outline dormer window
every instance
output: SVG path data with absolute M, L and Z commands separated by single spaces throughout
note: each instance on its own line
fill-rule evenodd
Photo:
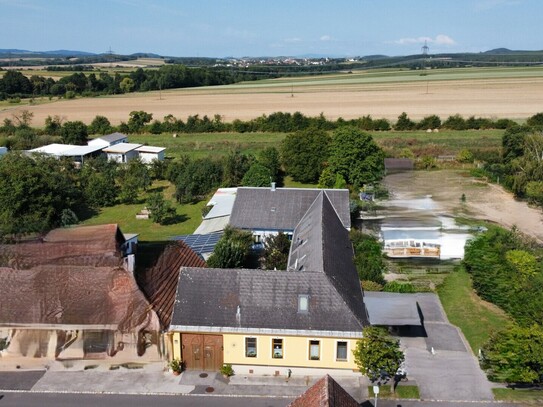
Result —
M 308 312 L 309 302 L 309 296 L 307 295 L 299 295 L 298 298 L 298 312 L 302 313 L 306 313 Z

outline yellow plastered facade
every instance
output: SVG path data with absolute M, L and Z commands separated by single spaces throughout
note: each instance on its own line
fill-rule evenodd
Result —
M 269 335 L 223 334 L 224 354 L 224 363 L 243 365 L 282 366 L 357 370 L 352 351 L 356 348 L 356 339 L 349 339 L 322 337 L 312 337 Z M 246 357 L 245 338 L 256 338 L 257 348 L 257 357 Z M 282 339 L 283 347 L 283 358 L 272 358 L 272 339 Z M 347 360 L 336 360 L 337 342 L 347 342 Z M 310 341 L 318 341 L 319 359 L 315 360 L 310 359 Z
M 181 336 L 180 332 L 173 332 L 172 338 L 173 344 L 173 359 L 178 359 L 182 360 L 181 351 Z

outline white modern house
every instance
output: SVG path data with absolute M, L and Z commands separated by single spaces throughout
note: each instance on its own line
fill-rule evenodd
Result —
M 159 161 L 163 161 L 165 157 L 165 147 L 160 147 L 143 145 L 143 146 L 136 148 L 136 150 L 142 162 L 146 164 L 150 164 L 154 161 L 158 160 Z
M 102 136 L 89 140 L 88 143 L 89 146 L 102 146 L 100 147 L 105 148 L 121 143 L 128 143 L 128 136 L 124 134 L 116 132 L 111 134 Z
M 142 147 L 142 144 L 130 143 L 121 143 L 105 148 L 102 150 L 107 156 L 108 160 L 115 161 L 119 163 L 126 163 L 132 159 L 136 158 L 139 154 L 137 150 L 140 147 Z

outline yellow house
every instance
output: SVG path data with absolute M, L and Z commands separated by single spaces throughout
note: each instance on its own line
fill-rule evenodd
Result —
M 182 268 L 179 277 L 176 299 L 167 338 L 174 357 L 183 358 L 187 369 L 216 370 L 224 363 L 231 363 L 237 373 L 268 373 L 282 375 L 302 369 L 342 369 L 349 373 L 356 369 L 352 352 L 365 327 L 369 323 L 357 272 L 353 262 L 352 246 L 347 232 L 325 192 L 320 192 L 295 228 L 286 271 L 234 269 Z

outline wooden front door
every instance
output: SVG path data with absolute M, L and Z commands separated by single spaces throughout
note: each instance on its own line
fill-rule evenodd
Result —
M 223 339 L 221 335 L 186 334 L 182 334 L 182 355 L 186 369 L 212 371 L 218 371 L 223 364 Z

